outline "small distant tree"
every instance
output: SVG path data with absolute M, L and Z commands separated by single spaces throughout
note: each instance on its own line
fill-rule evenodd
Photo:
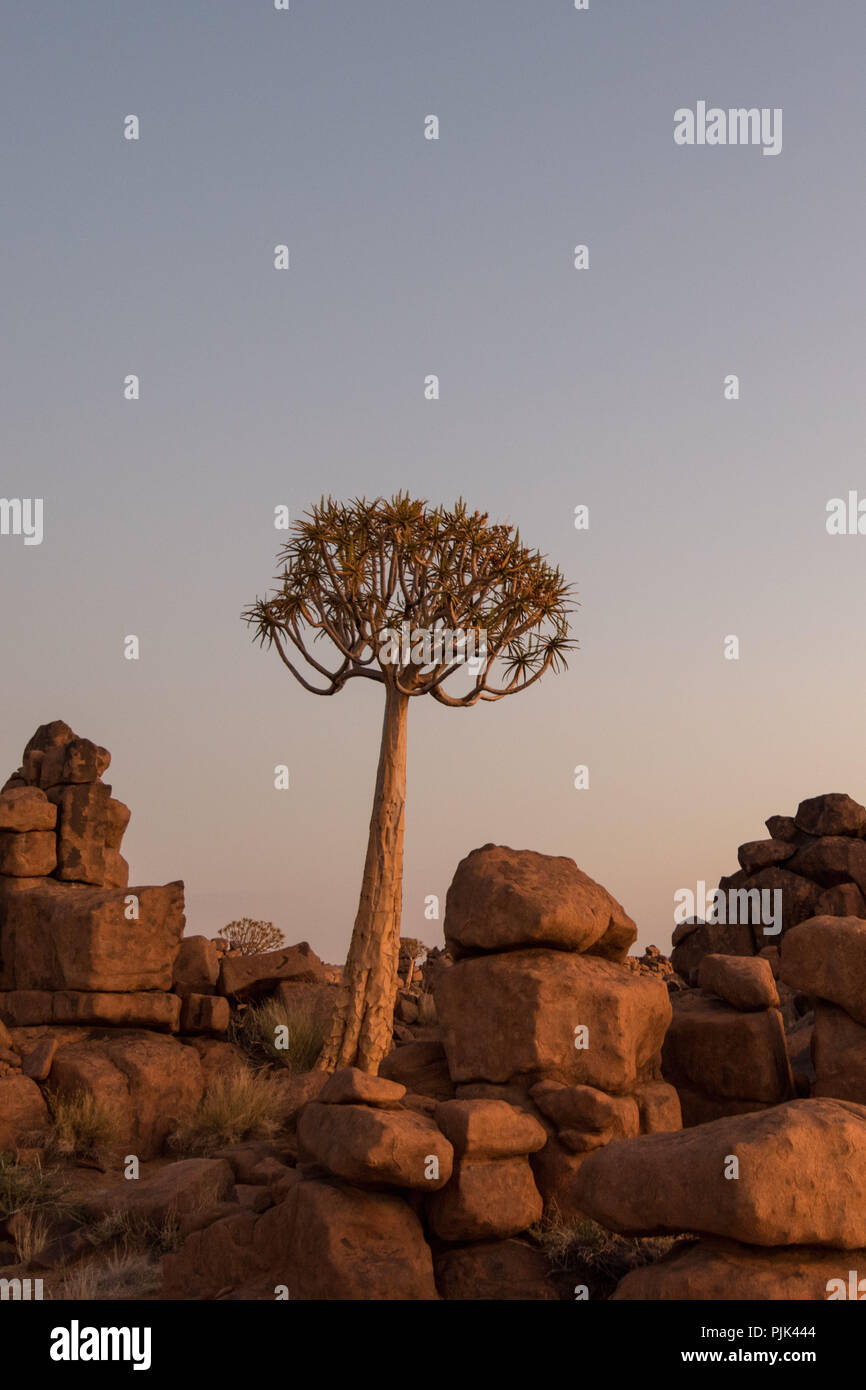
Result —
M 271 922 L 242 918 L 228 924 L 220 929 L 217 935 L 226 941 L 230 949 L 237 950 L 246 955 L 259 954 L 279 949 L 285 944 L 284 933 Z
M 548 671 L 565 667 L 565 653 L 575 645 L 568 628 L 570 586 L 542 555 L 527 548 L 511 525 L 490 523 L 486 514 L 470 512 L 461 500 L 450 511 L 400 494 L 389 500 L 322 501 L 292 527 L 292 536 L 278 557 L 277 591 L 251 605 L 243 614 L 261 645 L 274 648 L 291 674 L 308 692 L 328 696 L 339 693 L 351 679 L 362 678 L 384 686 L 385 710 L 376 783 L 359 904 L 332 1027 L 317 1065 L 326 1070 L 352 1065 L 374 1074 L 390 1046 L 397 986 L 401 907 L 408 706 L 412 696 L 427 695 L 450 708 L 466 708 L 482 701 L 494 701 L 529 688 Z M 466 651 L 444 637 L 457 631 L 479 656 L 467 664 Z

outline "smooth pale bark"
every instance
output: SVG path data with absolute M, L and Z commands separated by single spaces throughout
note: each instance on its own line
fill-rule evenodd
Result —
M 379 762 L 360 900 L 343 977 L 342 986 L 329 1035 L 316 1066 L 327 1071 L 351 1065 L 375 1075 L 383 1058 L 390 1051 L 397 989 L 402 888 L 408 697 L 390 686 L 386 685 L 386 702 Z

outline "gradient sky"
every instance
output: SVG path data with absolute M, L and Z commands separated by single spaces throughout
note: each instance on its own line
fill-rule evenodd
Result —
M 0 536 L 4 689 L 0 768 L 14 769 L 36 724 L 60 717 L 113 752 L 109 781 L 134 812 L 124 846 L 135 883 L 186 880 L 188 932 L 210 933 L 238 914 L 266 917 L 331 960 L 343 959 L 356 909 L 378 749 L 382 689 L 361 680 L 330 700 L 311 697 L 251 641 L 238 613 L 268 586 L 281 536 L 272 527 L 276 503 L 299 513 L 322 493 L 375 495 L 404 489 L 437 503 L 463 495 L 549 554 L 579 588 L 578 651 L 566 676 L 549 676 L 524 695 L 461 712 L 416 699 L 410 710 L 404 933 L 438 943 L 442 925 L 423 920 L 424 895 L 445 893 L 459 858 L 488 840 L 572 857 L 624 903 L 647 942 L 669 947 L 675 890 L 735 869 L 737 844 L 764 835 L 762 820 L 824 790 L 866 799 L 864 538 L 826 535 L 826 501 L 866 487 L 863 263 L 866 10 L 860 0 L 591 2 L 581 13 L 567 0 L 294 0 L 287 15 L 265 0 L 54 0 L 6 8 L 0 50 L 3 185 L 2 342 L 3 496 L 45 498 L 44 544 Z M 695 103 L 784 108 L 784 150 L 676 147 L 672 113 Z M 273 791 L 273 765 L 290 765 L 292 790 Z M 141 375 L 141 401 L 123 401 L 123 376 Z M 273 270 L 273 245 L 291 246 L 291 271 Z M 123 660 L 125 634 L 141 637 L 141 661 Z M 590 270 L 572 269 L 574 244 L 590 245 Z M 441 376 L 441 400 L 423 400 L 425 374 Z M 590 531 L 573 530 L 575 504 L 591 506 Z M 723 400 L 725 374 L 740 375 L 741 400 Z M 128 112 L 141 118 L 139 143 L 121 138 Z M 590 766 L 590 790 L 572 789 L 575 764 Z M 723 659 L 726 634 L 739 635 L 741 660 Z M 440 118 L 440 141 L 423 139 L 424 116 Z

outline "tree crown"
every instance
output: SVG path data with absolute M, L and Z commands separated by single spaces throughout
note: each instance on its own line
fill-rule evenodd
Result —
M 344 504 L 325 497 L 292 526 L 292 535 L 278 556 L 277 590 L 246 608 L 243 615 L 261 645 L 275 647 L 287 668 L 306 689 L 325 696 L 338 692 L 351 678 L 362 677 L 390 684 L 404 695 L 430 694 L 442 703 L 459 707 L 496 699 L 528 687 L 549 669 L 565 668 L 567 652 L 578 645 L 569 633 L 568 616 L 572 611 L 572 588 L 544 556 L 524 545 L 511 524 L 490 522 L 486 513 L 470 511 L 461 498 L 453 508 L 434 507 L 401 493 L 389 499 L 357 499 Z M 474 670 L 474 681 L 462 695 L 447 694 L 442 686 L 453 674 Z M 412 633 L 431 634 L 429 649 L 419 641 L 415 654 L 407 651 L 406 624 Z M 468 666 L 465 646 L 484 635 L 479 656 Z M 461 633 L 456 644 L 433 640 L 436 634 Z M 296 663 L 305 662 L 310 679 Z

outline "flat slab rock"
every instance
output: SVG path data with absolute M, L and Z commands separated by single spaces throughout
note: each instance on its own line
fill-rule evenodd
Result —
M 444 929 L 447 945 L 456 956 L 471 950 L 497 951 L 521 946 L 544 946 L 580 952 L 591 952 L 615 960 L 623 960 L 637 937 L 637 926 L 607 891 L 579 869 L 572 859 L 490 845 L 472 851 L 459 864 L 447 893 Z
M 220 968 L 219 991 L 232 999 L 250 1002 L 274 991 L 281 982 L 294 980 L 304 982 L 326 982 L 326 969 L 322 962 L 306 941 L 293 946 L 260 954 L 223 957 Z
M 383 1077 L 366 1073 L 356 1068 L 348 1067 L 337 1070 L 329 1077 L 318 1096 L 320 1102 L 328 1104 L 363 1104 L 383 1108 L 397 1108 L 406 1093 L 406 1087 Z
M 644 1136 L 620 1142 L 587 1155 L 577 1174 L 574 1196 L 586 1214 L 611 1229 L 622 1233 L 647 1234 L 695 1232 L 720 1236 L 759 1246 L 816 1245 L 851 1250 L 866 1246 L 866 1108 L 845 1101 L 803 1098 L 755 1113 L 724 1118 L 676 1133 Z M 739 1176 L 735 1180 L 724 1176 L 732 1155 L 738 1160 Z

